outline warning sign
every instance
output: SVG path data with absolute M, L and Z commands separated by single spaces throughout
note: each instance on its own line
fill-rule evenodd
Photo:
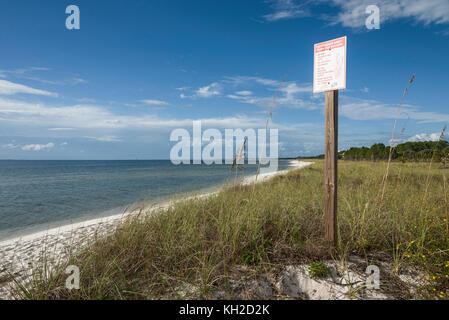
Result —
M 314 68 L 313 91 L 314 93 L 335 90 L 346 89 L 346 64 L 347 42 L 347 37 L 340 38 L 320 43 L 314 45 Z

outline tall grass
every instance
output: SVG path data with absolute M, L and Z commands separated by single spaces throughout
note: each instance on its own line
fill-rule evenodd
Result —
M 180 201 L 166 212 L 127 220 L 117 231 L 88 245 L 64 263 L 56 267 L 56 271 L 50 275 L 37 271 L 32 283 L 27 284 L 26 295 L 20 290 L 15 294 L 21 298 L 44 299 L 153 299 L 186 297 L 185 288 L 195 288 L 195 294 L 208 299 L 216 289 L 224 290 L 228 297 L 233 297 L 232 279 L 238 276 L 238 267 L 246 264 L 249 275 L 254 276 L 287 264 L 307 263 L 329 257 L 323 237 L 323 162 L 318 162 L 312 166 L 253 186 L 231 186 L 209 198 Z M 382 205 L 383 214 L 379 215 L 379 204 L 372 199 L 384 177 L 385 167 L 382 163 L 356 162 L 339 162 L 339 226 L 338 258 L 343 259 L 351 253 L 370 259 L 381 259 L 393 263 L 397 274 L 410 265 L 422 270 L 437 281 L 432 287 L 422 288 L 429 294 L 444 298 L 449 285 L 449 235 L 447 231 L 448 204 L 444 170 L 432 169 L 429 174 L 425 164 L 391 163 L 389 179 Z M 66 265 L 77 265 L 81 271 L 81 290 L 66 290 L 64 284 L 67 276 L 64 272 Z M 422 202 L 427 175 L 429 179 L 427 203 Z
M 395 146 L 395 135 L 397 123 L 400 115 L 400 110 L 404 99 L 408 91 L 409 87 L 413 82 L 415 78 L 415 74 L 414 73 L 409 81 L 409 82 L 404 90 L 399 104 L 398 105 L 395 119 L 392 131 L 392 138 L 390 142 L 389 157 L 388 159 L 386 171 L 383 179 L 382 182 L 381 203 L 382 203 L 384 196 L 387 183 L 389 174 L 390 164 L 392 160 L 393 151 Z M 403 132 L 405 127 L 401 130 L 401 135 Z

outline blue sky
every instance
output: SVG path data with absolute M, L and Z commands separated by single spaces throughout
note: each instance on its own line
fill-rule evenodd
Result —
M 397 106 L 405 86 L 413 73 L 417 76 L 407 95 L 400 116 L 397 133 L 405 126 L 401 141 L 435 139 L 449 119 L 448 103 L 449 99 L 449 1 L 445 0 L 345 0 L 296 1 L 292 0 L 262 1 L 169 0 L 153 1 L 32 1 L 17 0 L 0 2 L 0 159 L 168 159 L 173 143 L 169 141 L 170 132 L 177 128 L 192 129 L 192 120 L 202 120 L 203 128 L 238 128 L 264 128 L 270 103 L 283 77 L 288 75 L 278 94 L 270 128 L 279 128 L 280 156 L 304 156 L 322 153 L 324 141 L 324 94 L 312 94 L 313 44 L 346 35 L 348 39 L 347 89 L 340 92 L 339 149 L 381 142 L 389 143 Z M 66 30 L 66 6 L 79 5 L 81 20 L 81 30 Z M 380 9 L 380 30 L 367 30 L 365 7 L 375 3 Z

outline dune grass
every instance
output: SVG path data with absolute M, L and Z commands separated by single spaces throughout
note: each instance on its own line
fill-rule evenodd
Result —
M 181 298 L 182 289 L 189 285 L 197 288 L 201 297 L 208 298 L 217 287 L 233 296 L 229 283 L 236 266 L 245 265 L 256 274 L 288 264 L 308 263 L 330 258 L 323 239 L 323 205 L 324 197 L 323 161 L 317 161 L 314 165 L 253 186 L 229 186 L 213 197 L 181 201 L 167 211 L 155 215 L 129 219 L 114 233 L 94 241 L 71 256 L 68 262 L 57 266 L 53 274 L 37 269 L 32 282 L 16 293 L 20 298 L 43 299 L 146 299 Z M 374 255 L 381 256 L 393 263 L 396 272 L 400 273 L 402 268 L 412 265 L 426 273 L 432 279 L 423 289 L 429 297 L 446 298 L 449 281 L 448 185 L 446 181 L 449 170 L 434 168 L 428 170 L 428 163 L 391 163 L 383 201 L 379 201 L 383 189 L 382 181 L 387 164 L 383 162 L 361 162 L 339 161 L 338 211 L 339 245 L 332 258 L 341 259 L 351 254 L 369 258 Z M 64 287 L 67 276 L 64 272 L 67 265 L 77 265 L 81 272 L 80 290 L 68 290 Z

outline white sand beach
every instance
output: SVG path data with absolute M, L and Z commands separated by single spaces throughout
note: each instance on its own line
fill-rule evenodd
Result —
M 179 200 L 173 200 L 157 204 L 147 208 L 139 207 L 124 213 L 102 218 L 94 219 L 82 222 L 74 223 L 23 236 L 0 242 L 0 299 L 7 299 L 12 298 L 8 292 L 8 287 L 12 284 L 9 281 L 11 274 L 20 281 L 26 280 L 32 269 L 46 261 L 50 264 L 66 260 L 72 249 L 78 249 L 88 242 L 96 237 L 113 232 L 117 226 L 127 218 L 139 214 L 147 215 L 157 211 L 167 209 Z M 289 169 L 274 172 L 264 173 L 245 178 L 241 183 L 247 185 L 256 182 L 266 181 L 276 176 L 288 173 L 290 170 L 303 168 L 314 163 L 295 160 L 291 160 Z M 217 192 L 211 192 L 193 196 L 191 198 L 206 197 L 211 196 Z
M 282 170 L 264 173 L 258 174 L 260 175 L 255 175 L 245 178 L 242 182 L 243 185 L 247 185 L 256 182 L 261 182 L 266 181 L 276 176 L 285 174 L 289 172 L 290 170 L 295 169 L 300 169 L 310 165 L 314 163 L 312 162 L 306 162 L 295 160 L 291 160 L 289 169 Z

